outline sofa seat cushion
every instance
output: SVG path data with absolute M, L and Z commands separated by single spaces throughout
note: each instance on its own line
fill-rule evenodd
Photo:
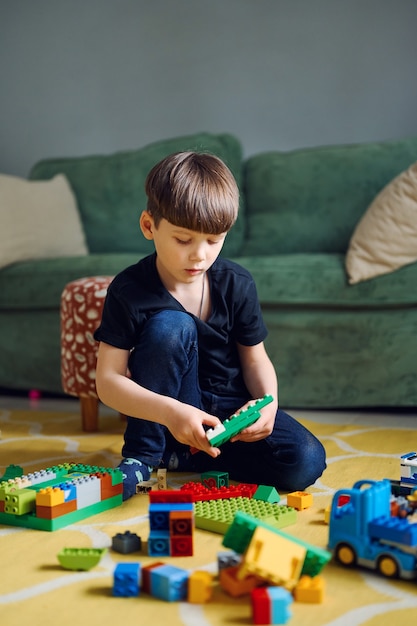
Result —
M 356 285 L 348 285 L 343 254 L 322 254 L 318 253 L 304 254 L 300 253 L 258 257 L 244 257 L 233 259 L 249 270 L 255 279 L 260 300 L 263 305 L 306 307 L 310 306 L 360 309 L 417 306 L 417 263 L 405 267 L 392 274 L 388 274 Z
M 135 254 L 92 254 L 85 257 L 46 259 L 36 261 L 22 262 L 0 270 L 0 310 L 34 310 L 59 309 L 61 294 L 67 283 L 79 278 L 91 276 L 113 276 L 126 267 L 138 261 L 140 257 Z
M 233 259 L 251 272 L 256 282 L 261 305 L 304 307 L 311 306 L 345 308 L 394 308 L 417 305 L 417 262 L 394 272 L 356 285 L 348 285 L 344 264 L 344 254 L 314 254 L 287 254 L 264 257 L 241 257 Z M 39 310 L 59 308 L 61 294 L 66 284 L 78 278 L 90 276 L 112 276 L 139 260 L 140 256 L 133 254 L 93 254 L 86 257 L 47 259 L 16 264 L 0 270 L 0 310 Z

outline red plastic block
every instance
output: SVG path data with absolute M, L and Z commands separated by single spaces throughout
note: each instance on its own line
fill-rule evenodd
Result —
M 145 566 L 141 568 L 142 576 L 142 581 L 141 586 L 143 591 L 149 594 L 151 593 L 151 582 L 150 578 L 151 570 L 165 565 L 165 563 L 158 561 Z
M 155 490 L 149 492 L 150 503 L 185 503 L 194 501 L 192 493 L 183 488 L 180 490 Z
M 219 488 L 215 487 L 210 488 L 201 483 L 188 482 L 181 487 L 181 491 L 184 490 L 193 494 L 193 501 L 202 501 L 240 497 L 247 497 L 251 498 L 257 490 L 258 485 L 242 483 L 237 485 L 232 485 L 220 487 Z
M 257 587 L 251 591 L 251 598 L 252 612 L 253 624 L 258 625 L 267 625 L 272 623 L 271 601 L 267 589 L 264 587 Z
M 174 557 L 177 556 L 193 556 L 193 535 L 185 535 L 183 536 L 170 536 L 170 556 Z

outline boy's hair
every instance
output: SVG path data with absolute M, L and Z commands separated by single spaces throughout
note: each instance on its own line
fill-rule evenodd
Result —
M 145 188 L 148 199 L 147 210 L 152 216 L 157 228 L 162 218 L 177 226 L 199 232 L 218 235 L 230 230 L 237 218 L 239 203 L 239 191 L 235 180 L 230 170 L 221 159 L 209 153 L 189 152 L 180 152 L 169 155 L 153 167 L 146 179 Z

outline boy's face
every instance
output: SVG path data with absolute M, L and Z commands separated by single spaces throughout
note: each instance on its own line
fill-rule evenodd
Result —
M 156 228 L 153 217 L 145 210 L 141 215 L 140 222 L 141 230 L 146 238 L 154 241 L 155 249 L 157 253 L 157 268 L 163 281 L 173 285 L 180 283 L 191 283 L 200 279 L 216 260 L 222 248 L 227 232 L 219 235 L 212 235 L 189 230 L 185 228 L 176 226 L 164 219 L 162 219 Z

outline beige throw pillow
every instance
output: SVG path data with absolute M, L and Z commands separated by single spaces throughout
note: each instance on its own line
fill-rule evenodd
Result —
M 8 175 L 0 175 L 0 268 L 20 261 L 69 256 L 81 256 L 89 254 L 75 198 L 66 177 L 60 174 L 47 181 L 31 181 Z
M 351 238 L 345 260 L 345 264 L 349 283 L 353 284 L 392 272 L 406 265 L 417 261 L 417 162 L 390 182 L 375 198 L 357 225 Z

